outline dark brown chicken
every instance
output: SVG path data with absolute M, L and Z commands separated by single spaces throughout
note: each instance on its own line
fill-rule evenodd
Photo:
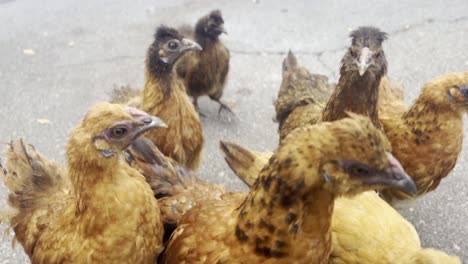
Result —
M 146 59 L 146 80 L 144 89 L 142 95 L 142 102 L 141 109 L 149 114 L 158 116 L 166 122 L 169 128 L 165 130 L 151 131 L 145 134 L 165 155 L 172 158 L 181 164 L 191 169 L 198 168 L 201 158 L 204 141 L 202 128 L 198 114 L 187 96 L 183 82 L 173 72 L 173 67 L 177 60 L 189 51 L 202 49 L 198 44 L 190 40 L 184 38 L 174 29 L 164 26 L 160 26 L 157 30 L 154 41 L 149 48 Z
M 376 28 L 370 27 L 361 27 L 351 33 L 352 43 L 342 59 L 339 82 L 336 86 L 328 83 L 328 79 L 321 75 L 311 74 L 297 63 L 295 56 L 290 52 L 283 63 L 283 80 L 275 103 L 276 115 L 279 126 L 280 139 L 284 138 L 290 131 L 305 124 L 311 124 L 321 121 L 333 121 L 345 117 L 347 111 L 369 116 L 375 125 L 380 128 L 377 106 L 380 80 L 385 75 L 387 66 L 382 44 L 386 37 L 385 33 Z M 333 89 L 331 96 L 327 101 L 328 96 Z
M 367 118 L 356 117 L 335 122 L 303 127 L 295 131 L 283 141 L 278 150 L 265 167 L 248 195 L 228 193 L 217 199 L 208 199 L 192 209 L 183 217 L 168 243 L 162 263 L 227 263 L 231 262 L 246 263 L 327 263 L 331 248 L 331 218 L 333 211 L 334 198 L 342 196 L 353 196 L 361 192 L 381 186 L 392 186 L 415 192 L 414 184 L 391 154 L 385 151 L 383 134 L 372 125 Z M 353 146 L 356 140 L 361 143 L 362 150 L 357 152 Z
M 442 179 L 448 175 L 455 165 L 462 148 L 463 134 L 463 113 L 468 110 L 468 72 L 449 74 L 435 78 L 424 85 L 421 93 L 410 109 L 403 105 L 392 112 L 382 116 L 381 121 L 392 146 L 392 152 L 401 162 L 405 169 L 414 180 L 418 188 L 417 196 L 424 194 L 433 190 L 437 187 Z M 388 201 L 405 199 L 413 197 L 406 194 L 390 190 L 383 190 L 382 195 Z
M 232 113 L 231 109 L 221 101 L 229 68 L 230 55 L 229 51 L 221 41 L 219 37 L 222 33 L 226 33 L 224 26 L 224 20 L 219 10 L 214 10 L 207 15 L 199 19 L 194 28 L 184 27 L 181 31 L 201 45 L 203 50 L 198 52 L 194 52 L 183 57 L 177 65 L 177 72 L 185 81 L 188 94 L 193 97 L 193 103 L 198 110 L 198 103 L 197 101 L 199 96 L 207 95 L 213 100 L 220 104 L 219 111 L 226 109 Z
M 162 248 L 162 239 L 163 233 L 159 207 L 148 184 L 142 176 L 122 159 L 122 152 L 138 137 L 148 130 L 160 126 L 165 126 L 161 120 L 136 109 L 105 103 L 100 103 L 93 107 L 80 124 L 72 131 L 67 147 L 67 172 L 56 163 L 47 159 L 31 146 L 20 141 L 10 144 L 7 149 L 7 167 L 0 170 L 4 181 L 10 192 L 8 202 L 15 210 L 9 223 L 15 232 L 15 237 L 21 244 L 33 263 L 154 263 Z

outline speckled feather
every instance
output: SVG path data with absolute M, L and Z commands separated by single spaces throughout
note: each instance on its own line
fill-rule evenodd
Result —
M 383 200 L 373 191 L 368 191 L 351 198 L 342 197 L 335 200 L 335 205 L 332 220 L 332 251 L 328 263 L 341 264 L 353 264 L 394 263 L 411 264 L 415 263 L 454 264 L 461 264 L 460 259 L 454 256 L 449 256 L 443 252 L 432 249 L 421 249 L 419 237 L 414 227 L 396 211 Z M 226 161 L 237 176 L 244 180 L 249 186 L 253 185 L 261 170 L 268 162 L 273 153 L 269 152 L 255 152 L 232 143 L 223 142 L 223 150 Z
M 275 104 L 276 118 L 279 123 L 280 140 L 296 128 L 306 124 L 314 124 L 320 121 L 334 121 L 346 117 L 348 112 L 369 116 L 376 127 L 381 127 L 378 117 L 378 101 L 380 80 L 386 73 L 386 59 L 381 46 L 386 34 L 377 29 L 370 27 L 361 27 L 351 33 L 352 43 L 342 60 L 340 71 L 340 77 L 338 85 L 330 84 L 325 76 L 310 73 L 304 68 L 299 65 L 294 55 L 290 51 L 283 63 L 283 80 Z M 375 61 L 361 77 L 354 64 L 356 50 L 363 47 L 369 47 L 374 50 Z
M 462 148 L 463 134 L 463 123 L 462 114 L 467 110 L 466 103 L 467 99 L 460 95 L 453 101 L 449 98 L 448 93 L 451 88 L 468 85 L 468 72 L 462 73 L 453 73 L 438 77 L 425 84 L 420 95 L 412 106 L 408 109 L 403 107 L 399 108 L 399 112 L 391 113 L 382 116 L 381 120 L 388 138 L 392 144 L 393 153 L 398 160 L 400 160 L 407 173 L 412 177 L 418 188 L 417 196 L 424 194 L 433 190 L 439 185 L 440 181 L 448 175 L 455 166 Z M 392 190 L 381 192 L 388 201 L 413 198 L 407 194 Z
M 388 166 L 384 146 L 373 142 L 383 142 L 383 134 L 374 128 L 368 120 L 358 117 L 358 121 L 347 119 L 331 123 L 325 123 L 315 126 L 307 126 L 297 130 L 284 140 L 277 152 L 265 167 L 248 195 L 228 193 L 217 199 L 210 199 L 196 206 L 185 215 L 171 237 L 163 257 L 163 263 L 283 263 L 287 262 L 302 263 L 328 263 L 328 256 L 331 250 L 331 228 L 330 224 L 334 197 L 342 195 L 355 195 L 372 187 L 360 185 L 354 180 L 336 177 L 334 187 L 327 185 L 320 173 L 320 163 L 339 157 L 373 163 L 375 167 Z M 372 138 L 362 151 L 348 151 L 344 148 L 354 139 L 368 140 L 368 135 Z
M 320 114 L 335 86 L 328 83 L 328 77 L 317 74 L 311 74 L 306 68 L 299 65 L 294 54 L 290 51 L 283 62 L 283 79 L 279 90 L 277 99 L 274 103 L 276 114 L 276 120 L 279 124 L 280 139 L 282 139 L 294 129 L 303 125 L 316 123 L 320 118 Z

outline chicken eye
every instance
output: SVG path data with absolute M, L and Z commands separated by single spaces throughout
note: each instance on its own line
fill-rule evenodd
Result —
M 128 130 L 124 127 L 117 127 L 112 129 L 111 136 L 116 139 L 119 139 L 125 136 L 128 132 Z
M 352 175 L 359 176 L 368 176 L 370 174 L 369 169 L 362 166 L 354 166 L 350 168 L 350 172 Z
M 174 41 L 172 41 L 168 43 L 168 46 L 170 50 L 174 50 L 178 48 L 178 43 Z

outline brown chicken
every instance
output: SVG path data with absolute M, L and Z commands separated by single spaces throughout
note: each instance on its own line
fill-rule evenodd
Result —
M 364 191 L 382 186 L 392 186 L 415 192 L 415 187 L 409 176 L 405 174 L 400 164 L 383 148 L 384 135 L 366 118 L 355 116 L 340 121 L 304 127 L 295 131 L 283 141 L 276 153 L 261 172 L 259 178 L 248 195 L 227 193 L 219 199 L 208 200 L 191 209 L 182 219 L 167 245 L 163 258 L 161 263 L 263 263 L 327 263 L 331 248 L 331 217 L 333 210 L 334 198 L 342 196 L 352 196 Z M 353 147 L 355 139 L 361 142 L 362 150 L 356 151 Z
M 413 226 L 373 191 L 368 191 L 351 198 L 342 197 L 335 200 L 335 206 L 332 218 L 332 251 L 328 263 L 341 264 L 349 264 L 400 263 L 404 264 L 425 263 L 441 264 L 446 263 L 461 264 L 460 259 L 437 250 L 421 248 L 419 237 Z M 249 185 L 253 186 L 261 170 L 268 162 L 273 153 L 265 152 L 255 152 L 232 143 L 221 142 L 221 149 L 226 161 L 235 173 Z
M 133 169 L 121 158 L 123 150 L 142 134 L 152 128 L 166 126 L 161 120 L 136 109 L 105 103 L 100 103 L 93 107 L 80 124 L 72 131 L 67 147 L 67 173 L 57 164 L 47 159 L 31 146 L 19 141 L 9 145 L 6 153 L 7 167 L 1 170 L 4 182 L 10 191 L 8 202 L 15 210 L 9 224 L 15 230 L 15 237 L 21 244 L 33 263 L 154 263 L 162 248 L 162 239 L 163 233 L 159 207 L 148 184 L 140 173 Z
M 336 86 L 328 83 L 328 79 L 324 76 L 309 73 L 306 68 L 299 66 L 294 55 L 290 52 L 283 63 L 283 80 L 275 104 L 276 118 L 279 123 L 280 140 L 284 138 L 292 130 L 305 124 L 313 124 L 319 121 L 335 121 L 347 116 L 346 111 L 369 116 L 376 127 L 380 128 L 377 105 L 380 80 L 385 75 L 387 66 L 382 44 L 387 34 L 374 27 L 361 27 L 351 33 L 352 43 L 342 59 L 339 82 Z M 331 90 L 333 91 L 324 108 L 323 106 Z
M 214 10 L 207 15 L 199 19 L 194 29 L 186 26 L 181 30 L 185 35 L 191 38 L 201 45 L 203 50 L 198 52 L 194 52 L 183 57 L 177 65 L 177 73 L 185 82 L 188 94 L 193 97 L 193 103 L 198 111 L 198 103 L 197 101 L 199 96 L 207 95 L 213 100 L 220 104 L 219 112 L 224 109 L 232 113 L 232 111 L 226 104 L 221 101 L 229 68 L 230 55 L 229 51 L 221 41 L 219 37 L 222 33 L 226 33 L 224 26 L 224 21 L 222 16 L 220 10 Z
M 448 175 L 455 165 L 462 148 L 463 134 L 463 121 L 462 114 L 468 110 L 468 72 L 449 74 L 435 78 L 424 85 L 421 93 L 413 105 L 408 109 L 402 106 L 390 113 L 382 115 L 381 120 L 387 136 L 392 145 L 393 153 L 401 162 L 405 169 L 414 180 L 418 188 L 417 196 L 424 194 L 433 190 L 437 187 L 442 179 Z M 391 201 L 410 198 L 414 196 L 391 190 L 383 190 L 382 195 L 386 200 Z
M 173 72 L 173 66 L 181 56 L 192 50 L 200 50 L 201 48 L 198 44 L 190 40 L 184 38 L 174 29 L 164 26 L 160 26 L 157 30 L 154 41 L 149 48 L 146 60 L 146 81 L 142 96 L 142 110 L 152 115 L 158 116 L 166 122 L 169 128 L 165 130 L 151 131 L 145 134 L 165 155 L 172 158 L 181 164 L 191 169 L 195 169 L 199 167 L 204 141 L 202 128 L 198 114 L 187 96 L 183 82 Z

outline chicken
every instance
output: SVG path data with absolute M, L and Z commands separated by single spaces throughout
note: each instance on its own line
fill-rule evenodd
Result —
M 381 45 L 386 38 L 386 33 L 372 27 L 361 27 L 351 32 L 352 43 L 342 59 L 339 82 L 336 86 L 328 83 L 328 79 L 321 75 L 311 74 L 304 68 L 298 65 L 297 60 L 290 51 L 283 64 L 283 80 L 275 104 L 276 118 L 279 123 L 280 140 L 284 138 L 291 131 L 305 124 L 313 124 L 320 121 L 334 121 L 347 116 L 346 111 L 368 116 L 377 128 L 381 127 L 378 117 L 377 105 L 378 101 L 379 85 L 382 77 L 386 74 L 387 65 L 384 52 Z M 331 96 L 326 103 L 325 99 L 333 89 Z
M 20 242 L 33 263 L 154 263 L 163 248 L 162 243 L 163 232 L 158 203 L 154 198 L 150 187 L 141 174 L 131 167 L 121 158 L 122 152 L 138 137 L 151 128 L 166 126 L 160 119 L 133 108 L 105 103 L 99 103 L 90 110 L 83 120 L 71 133 L 67 148 L 67 172 L 58 164 L 49 160 L 31 146 L 20 141 L 10 144 L 7 150 L 7 167 L 0 170 L 3 179 L 10 192 L 8 199 L 9 203 L 15 210 L 10 220 L 10 225 L 14 230 L 16 239 Z
M 224 21 L 220 10 L 213 10 L 207 15 L 199 19 L 194 29 L 185 26 L 180 30 L 202 46 L 203 50 L 199 52 L 194 52 L 183 57 L 177 65 L 177 72 L 180 77 L 184 79 L 188 94 L 193 97 L 193 103 L 198 110 L 198 103 L 197 101 L 199 96 L 207 95 L 213 100 L 220 104 L 219 112 L 224 109 L 232 113 L 232 111 L 226 104 L 221 101 L 229 68 L 230 55 L 229 51 L 219 38 L 222 33 L 226 33 L 224 26 Z
M 406 263 L 410 264 L 419 263 L 454 263 L 461 263 L 459 258 L 434 249 L 425 249 L 421 248 L 419 236 L 413 226 L 373 191 L 368 191 L 351 198 L 343 197 L 336 199 L 331 228 L 332 232 L 332 250 L 329 263 L 341 264 Z M 226 161 L 237 176 L 244 180 L 249 186 L 253 186 L 262 168 L 267 164 L 269 159 L 274 154 L 267 152 L 255 152 L 232 143 L 221 142 L 221 149 Z
M 355 116 L 339 121 L 304 127 L 296 130 L 287 137 L 262 171 L 248 195 L 228 193 L 217 199 L 208 200 L 191 209 L 182 219 L 170 239 L 162 259 L 162 263 L 228 263 L 233 261 L 239 263 L 288 263 L 327 263 L 331 248 L 331 217 L 333 210 L 334 198 L 342 196 L 354 196 L 361 192 L 383 186 L 391 186 L 414 192 L 415 187 L 409 176 L 405 174 L 398 161 L 386 152 L 382 144 L 384 137 L 382 133 L 374 127 L 367 118 Z M 352 146 L 355 140 L 361 141 L 362 151 L 356 151 Z
M 454 167 L 462 149 L 463 133 L 463 123 L 462 114 L 468 110 L 468 72 L 462 73 L 453 73 L 437 77 L 425 84 L 419 97 L 409 109 L 403 105 L 392 113 L 381 116 L 381 121 L 392 146 L 392 152 L 401 162 L 405 169 L 414 180 L 418 188 L 417 197 L 433 190 L 438 186 L 442 179 L 446 177 Z M 403 199 L 414 198 L 415 196 L 391 190 L 382 190 L 381 194 L 388 201 L 394 203 Z
M 200 50 L 201 48 L 198 44 L 190 40 L 184 38 L 174 29 L 164 26 L 160 26 L 157 30 L 154 41 L 149 48 L 146 59 L 146 81 L 142 96 L 142 102 L 141 109 L 146 112 L 152 115 L 158 116 L 166 122 L 169 128 L 165 130 L 151 131 L 145 134 L 166 156 L 170 157 L 185 166 L 191 169 L 195 169 L 199 167 L 204 141 L 203 132 L 198 114 L 187 96 L 183 82 L 173 72 L 173 67 L 177 60 L 189 51 L 194 50 Z
M 279 122 L 279 129 L 280 139 L 285 138 L 290 132 L 299 127 L 306 124 L 315 124 L 320 118 L 320 114 L 324 107 L 322 103 L 326 101 L 334 86 L 328 83 L 328 78 L 322 75 L 312 74 L 304 67 L 300 66 L 294 54 L 290 50 L 287 56 L 284 60 L 282 66 L 282 82 L 278 93 L 278 97 L 274 104 L 276 112 L 276 121 Z

